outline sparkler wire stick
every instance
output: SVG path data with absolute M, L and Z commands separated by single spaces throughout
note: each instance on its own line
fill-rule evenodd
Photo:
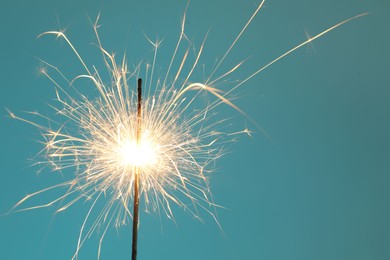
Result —
M 137 258 L 137 243 L 138 233 L 139 211 L 139 174 L 140 170 L 138 165 L 135 170 L 134 187 L 134 196 L 133 201 L 134 199 L 133 218 L 133 222 L 132 245 L 132 260 L 136 260 Z M 138 79 L 137 96 L 138 96 L 137 109 L 137 123 L 136 140 L 138 146 L 140 142 L 141 129 L 142 119 L 141 121 L 142 111 L 142 79 Z

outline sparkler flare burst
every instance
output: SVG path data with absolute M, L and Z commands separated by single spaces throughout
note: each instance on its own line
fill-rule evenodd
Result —
M 84 243 L 98 227 L 103 227 L 98 252 L 99 257 L 104 236 L 110 226 L 119 227 L 138 217 L 138 213 L 133 212 L 136 203 L 141 198 L 143 210 L 161 213 L 173 219 L 172 203 L 182 207 L 201 220 L 201 211 L 206 211 L 218 222 L 215 213 L 215 208 L 208 182 L 208 174 L 213 170 L 212 163 L 224 154 L 224 146 L 235 139 L 238 134 L 250 134 L 250 130 L 229 131 L 227 126 L 228 119 L 217 113 L 220 105 L 227 105 L 246 115 L 230 101 L 232 92 L 275 62 L 317 38 L 343 24 L 364 14 L 356 16 L 333 26 L 287 51 L 275 59 L 267 63 L 225 91 L 218 88 L 234 72 L 244 63 L 241 63 L 220 73 L 223 62 L 263 5 L 262 1 L 217 64 L 213 68 L 207 79 L 201 82 L 197 81 L 193 73 L 199 66 L 205 42 L 196 50 L 185 34 L 185 13 L 182 20 L 181 29 L 177 43 L 173 48 L 171 60 L 163 64 L 158 64 L 158 52 L 161 42 L 148 41 L 153 45 L 153 62 L 149 64 L 141 63 L 129 70 L 125 56 L 119 63 L 114 56 L 105 50 L 98 33 L 98 17 L 93 27 L 97 42 L 98 49 L 101 53 L 109 78 L 107 83 L 102 71 L 97 70 L 95 66 L 89 66 L 73 44 L 62 31 L 48 31 L 38 36 L 53 35 L 65 41 L 85 70 L 82 74 L 68 79 L 60 69 L 45 61 L 41 60 L 45 68 L 40 71 L 54 84 L 56 91 L 56 104 L 52 107 L 59 116 L 55 119 L 34 112 L 33 114 L 48 122 L 44 124 L 9 113 L 12 117 L 36 126 L 42 133 L 44 140 L 44 148 L 41 153 L 45 159 L 37 164 L 51 166 L 56 172 L 69 168 L 75 173 L 66 181 L 28 195 L 16 204 L 12 210 L 19 211 L 59 205 L 57 212 L 62 211 L 81 200 L 90 200 L 90 207 L 82 224 L 74 257 L 77 258 L 80 249 Z M 23 208 L 22 204 L 33 197 L 64 187 L 68 190 L 61 196 L 53 198 L 44 205 Z M 88 81 L 93 84 L 97 97 L 91 98 L 76 87 L 76 83 Z M 142 102 L 136 90 L 140 78 L 144 80 Z M 200 105 L 205 94 L 211 97 L 207 105 Z M 161 67 L 165 69 L 164 75 L 155 71 Z M 190 49 L 195 49 L 195 56 L 190 59 Z M 104 207 L 98 206 L 103 199 Z M 187 73 L 182 69 L 189 67 Z

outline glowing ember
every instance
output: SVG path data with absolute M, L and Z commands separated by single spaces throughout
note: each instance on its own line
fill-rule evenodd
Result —
M 148 140 L 143 140 L 138 144 L 133 140 L 126 140 L 119 146 L 118 151 L 119 155 L 124 166 L 137 166 L 144 167 L 155 164 L 157 160 L 157 152 L 156 150 L 157 146 L 152 143 Z

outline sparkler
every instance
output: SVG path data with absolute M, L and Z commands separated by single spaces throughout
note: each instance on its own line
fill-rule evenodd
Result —
M 139 207 L 139 165 L 136 169 L 136 171 L 134 183 L 134 204 L 133 227 L 132 250 L 132 260 L 136 260 L 137 256 L 137 252 L 138 230 Z M 137 144 L 139 147 L 140 143 L 140 138 L 142 126 L 142 80 L 138 78 L 137 98 L 138 96 L 137 109 L 137 127 L 136 138 Z
M 55 86 L 58 104 L 52 108 L 63 118 L 60 122 L 37 113 L 33 114 L 49 122 L 48 126 L 10 113 L 11 117 L 21 120 L 35 126 L 43 132 L 44 148 L 41 153 L 45 159 L 37 164 L 50 166 L 58 172 L 68 168 L 75 169 L 75 175 L 67 181 L 28 195 L 16 204 L 12 210 L 19 211 L 41 208 L 59 204 L 58 212 L 63 211 L 81 199 L 92 200 L 91 206 L 82 224 L 75 253 L 73 259 L 77 258 L 81 247 L 101 223 L 104 227 L 98 247 L 98 259 L 100 255 L 102 243 L 109 226 L 113 225 L 117 227 L 126 224 L 129 218 L 133 218 L 133 233 L 132 258 L 136 260 L 139 208 L 139 201 L 142 196 L 146 209 L 162 213 L 173 219 L 172 203 L 184 208 L 200 220 L 199 208 L 211 214 L 219 226 L 213 210 L 217 206 L 213 201 L 206 175 L 212 170 L 209 165 L 223 155 L 223 145 L 233 140 L 237 134 L 251 134 L 248 129 L 233 132 L 225 130 L 226 118 L 217 119 L 217 108 L 224 103 L 245 115 L 229 98 L 232 92 L 271 65 L 305 45 L 344 24 L 366 14 L 361 14 L 341 22 L 308 39 L 257 69 L 243 80 L 234 84 L 226 93 L 216 87 L 241 66 L 243 62 L 220 74 L 218 72 L 225 59 L 264 4 L 263 0 L 254 12 L 205 81 L 201 82 L 193 80 L 193 72 L 198 66 L 204 47 L 204 40 L 191 62 L 189 56 L 190 44 L 185 33 L 185 13 L 181 25 L 181 31 L 164 77 L 156 77 L 155 70 L 160 41 L 149 41 L 154 47 L 153 63 L 144 70 L 141 63 L 133 69 L 127 68 L 126 56 L 119 65 L 114 56 L 104 49 L 98 33 L 99 15 L 94 25 L 94 32 L 110 78 L 109 83 L 105 83 L 102 74 L 93 66 L 89 67 L 67 36 L 62 31 L 48 31 L 39 36 L 54 35 L 65 40 L 85 70 L 84 74 L 77 76 L 70 80 L 55 66 L 41 60 L 45 67 L 55 72 L 65 84 L 65 88 L 45 68 L 41 71 Z M 68 188 L 66 193 L 42 205 L 21 208 L 21 205 L 31 198 L 64 187 Z M 98 98 L 90 99 L 74 85 L 83 78 L 91 81 L 98 93 Z M 207 106 L 199 106 L 197 102 L 201 93 L 208 93 L 215 97 Z M 140 73 L 145 75 L 146 94 L 142 100 Z M 103 209 L 97 209 L 98 202 L 108 199 Z M 179 54 L 186 42 L 188 43 L 181 59 Z M 183 66 L 189 66 L 189 72 L 184 76 Z M 97 211 L 97 217 L 91 221 L 91 216 Z M 139 86 L 137 93 L 133 90 L 135 85 Z M 133 214 L 129 208 L 133 201 Z

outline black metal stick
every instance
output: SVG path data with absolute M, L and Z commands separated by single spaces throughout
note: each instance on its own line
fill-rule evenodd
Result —
M 137 247 L 138 233 L 139 211 L 139 167 L 137 166 L 135 170 L 134 187 L 134 200 L 133 217 L 133 221 L 132 244 L 132 260 L 136 260 L 137 258 Z M 140 141 L 141 129 L 142 119 L 141 121 L 142 111 L 142 79 L 138 79 L 138 83 L 137 94 L 138 98 L 137 109 L 137 126 L 136 139 L 137 145 Z

